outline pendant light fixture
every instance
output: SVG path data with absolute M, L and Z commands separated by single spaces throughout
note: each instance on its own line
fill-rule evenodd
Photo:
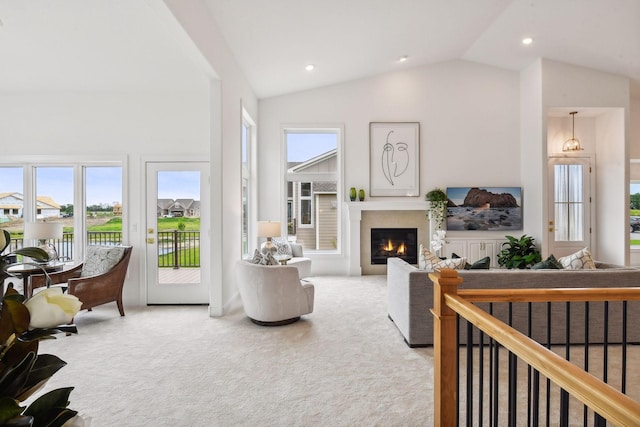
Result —
M 575 151 L 579 151 L 584 149 L 580 146 L 580 142 L 575 136 L 575 115 L 579 112 L 576 111 L 568 113 L 572 116 L 572 138 L 565 141 L 562 148 L 562 152 Z

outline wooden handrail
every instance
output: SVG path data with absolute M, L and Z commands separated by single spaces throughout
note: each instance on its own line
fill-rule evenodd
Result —
M 473 324 L 521 359 L 596 412 L 614 424 L 623 426 L 636 425 L 640 419 L 640 404 L 531 339 L 485 312 L 467 300 L 467 296 L 477 302 L 508 301 L 514 302 L 545 301 L 575 301 L 596 300 L 597 296 L 602 300 L 629 293 L 624 299 L 640 299 L 640 288 L 581 289 L 522 289 L 503 291 L 490 289 L 484 290 L 457 290 L 458 285 L 463 281 L 454 270 L 443 270 L 429 275 L 434 284 L 434 336 L 434 369 L 434 426 L 455 426 L 455 405 L 456 393 L 446 384 L 455 384 L 457 376 L 455 369 L 457 361 L 457 352 L 451 350 L 457 347 L 457 338 L 455 333 L 450 333 L 451 323 L 451 310 Z M 545 295 L 545 291 L 550 291 L 550 295 Z M 454 403 L 447 402 L 450 398 Z
M 640 287 L 627 287 L 623 288 L 546 288 L 524 289 L 458 289 L 457 295 L 464 297 L 468 302 L 571 302 L 602 301 L 619 301 L 640 300 Z

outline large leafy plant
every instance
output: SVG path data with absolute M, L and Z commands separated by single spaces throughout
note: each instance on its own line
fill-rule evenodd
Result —
M 77 412 L 68 408 L 68 399 L 73 387 L 62 388 L 51 391 L 39 397 L 26 408 L 20 404 L 42 388 L 53 374 L 67 364 L 55 355 L 45 354 L 38 354 L 39 340 L 55 339 L 54 335 L 60 333 L 78 333 L 75 325 L 57 325 L 70 322 L 82 305 L 75 296 L 62 294 L 61 288 L 47 288 L 28 300 L 11 286 L 4 294 L 0 311 L 0 426 L 40 426 L 55 427 L 62 426 L 77 416 Z M 12 253 L 26 256 L 38 260 L 48 260 L 46 252 L 38 248 L 23 248 Z M 0 238 L 0 254 L 5 250 L 10 239 L 9 233 L 1 229 Z M 4 279 L 8 255 L 0 255 L 1 269 L 0 279 Z
M 502 244 L 502 248 L 498 256 L 498 264 L 509 269 L 523 269 L 528 268 L 541 260 L 541 254 L 535 245 L 533 237 L 525 235 L 521 236 L 519 239 L 512 236 L 506 236 L 508 241 Z
M 447 195 L 441 188 L 435 188 L 426 194 L 426 198 L 430 203 L 428 211 L 435 224 L 436 231 L 443 229 L 447 203 Z

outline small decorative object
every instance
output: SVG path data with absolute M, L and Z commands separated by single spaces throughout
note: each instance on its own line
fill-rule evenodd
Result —
M 419 196 L 419 161 L 420 135 L 418 122 L 398 122 L 394 123 L 370 122 L 370 182 L 369 191 L 371 196 Z
M 443 190 L 439 188 L 435 188 L 426 194 L 426 198 L 430 203 L 428 211 L 429 218 L 433 221 L 436 230 L 442 230 L 443 228 L 447 204 L 447 196 Z
M 359 198 L 359 201 L 364 201 L 365 199 L 365 191 L 362 189 L 360 189 L 358 194 Z
M 438 229 L 434 235 L 433 233 L 432 239 L 430 243 L 432 250 L 437 253 L 438 256 L 441 256 L 441 250 L 446 242 L 445 240 L 446 232 L 445 230 L 439 229 Z
M 536 248 L 533 237 L 525 235 L 522 236 L 518 239 L 512 236 L 507 235 L 506 237 L 508 241 L 502 244 L 502 249 L 498 255 L 498 264 L 509 269 L 524 269 L 529 268 L 533 265 L 541 261 L 541 256 L 540 251 Z
M 356 188 L 351 186 L 349 194 L 351 202 L 356 200 Z

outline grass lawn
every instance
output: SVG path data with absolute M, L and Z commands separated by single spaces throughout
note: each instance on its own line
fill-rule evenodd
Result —
M 167 231 L 178 230 L 181 223 L 185 226 L 184 231 L 199 231 L 200 227 L 200 218 L 157 218 L 158 226 L 158 231 Z M 114 231 L 122 231 L 122 217 L 114 217 L 102 224 L 96 224 L 88 226 L 88 231 L 101 231 L 105 232 Z M 71 232 L 72 228 L 68 230 L 65 227 L 65 232 Z

